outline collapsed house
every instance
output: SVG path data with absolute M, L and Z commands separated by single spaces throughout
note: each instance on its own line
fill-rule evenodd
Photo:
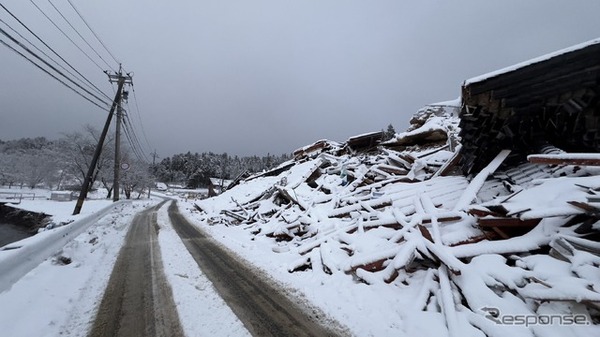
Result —
M 465 82 L 461 100 L 427 106 L 416 113 L 409 129 L 386 141 L 376 132 L 353 137 L 343 143 L 322 140 L 295 151 L 293 159 L 268 172 L 247 177 L 217 197 L 196 202 L 195 206 L 207 223 L 214 225 L 242 226 L 255 235 L 273 238 L 275 252 L 296 255 L 295 261 L 289 265 L 289 272 L 311 272 L 321 274 L 344 274 L 366 284 L 386 284 L 412 297 L 415 310 L 442 314 L 450 336 L 503 336 L 508 333 L 521 336 L 551 336 L 554 332 L 546 326 L 503 326 L 501 312 L 536 316 L 578 312 L 582 325 L 597 328 L 600 322 L 600 177 L 596 165 L 600 164 L 596 139 L 599 112 L 597 97 L 600 66 L 600 39 Z
M 227 180 L 227 179 L 211 177 L 210 179 L 209 177 L 208 192 L 208 197 L 213 197 L 223 192 L 233 181 L 234 180 Z
M 513 149 L 509 162 L 516 163 L 523 161 L 526 155 L 533 153 L 554 152 L 566 151 L 571 152 L 600 152 L 600 107 L 598 99 L 600 92 L 600 40 L 594 40 L 579 45 L 466 81 L 462 89 L 461 126 L 462 130 L 461 139 L 463 145 L 461 167 L 465 173 L 478 172 L 501 150 L 506 148 Z

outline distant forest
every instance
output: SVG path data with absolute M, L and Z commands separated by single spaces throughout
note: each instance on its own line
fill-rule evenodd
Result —
M 181 183 L 190 188 L 203 187 L 207 186 L 211 177 L 225 179 L 233 179 L 243 172 L 253 173 L 261 172 L 275 167 L 281 163 L 292 159 L 291 154 L 274 155 L 268 154 L 262 157 L 256 156 L 247 156 L 245 157 L 231 156 L 226 153 L 220 154 L 216 154 L 211 152 L 195 153 L 188 152 L 184 154 L 178 154 L 165 158 L 160 162 L 152 166 L 152 173 L 157 180 L 166 183 Z M 389 124 L 386 130 L 381 130 L 384 134 L 384 140 L 390 139 L 396 134 L 393 126 Z
M 211 152 L 195 153 L 188 152 L 184 154 L 176 154 L 171 157 L 167 157 L 152 167 L 152 172 L 158 181 L 169 183 L 181 183 L 185 185 L 189 188 L 204 187 L 208 185 L 209 178 L 233 179 L 243 172 L 253 173 L 270 169 L 292 158 L 287 154 L 283 154 L 279 156 L 268 154 L 262 157 L 254 156 L 241 157 L 228 155 L 227 153 L 217 154 Z
M 81 131 L 65 134 L 57 140 L 51 140 L 41 137 L 4 141 L 0 140 L 0 185 L 35 187 L 46 187 L 52 189 L 78 189 L 83 181 L 96 146 L 99 133 L 94 127 L 87 126 Z M 190 188 L 204 187 L 208 186 L 210 178 L 233 179 L 244 172 L 255 173 L 270 169 L 292 158 L 291 154 L 240 157 L 231 156 L 226 153 L 218 154 L 211 152 L 195 153 L 187 152 L 167 157 L 156 163 L 148 163 L 137 158 L 123 143 L 121 162 L 128 163 L 130 168 L 122 174 L 126 193 L 141 191 L 157 182 L 180 185 Z M 93 179 L 94 183 L 101 184 L 111 194 L 114 162 L 114 135 L 109 134 L 106 141 Z M 384 132 L 384 139 L 389 139 L 396 133 L 391 123 Z
M 50 140 L 43 137 L 25 138 L 14 140 L 0 141 L 0 185 L 32 188 L 41 187 L 52 189 L 79 189 L 91 160 L 97 141 L 98 130 L 86 126 L 82 131 L 66 134 L 55 140 Z M 287 154 L 280 155 L 252 156 L 241 157 L 209 152 L 176 154 L 165 158 L 153 165 L 139 160 L 123 144 L 122 161 L 130 164 L 130 169 L 123 173 L 122 179 L 127 179 L 125 186 L 127 192 L 141 190 L 156 182 L 181 185 L 188 188 L 207 187 L 210 178 L 232 179 L 244 172 L 254 173 L 269 169 L 292 157 Z M 111 192 L 114 161 L 114 136 L 109 135 L 98 164 L 98 169 L 92 180 Z

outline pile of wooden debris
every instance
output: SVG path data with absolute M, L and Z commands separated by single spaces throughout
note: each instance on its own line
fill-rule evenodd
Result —
M 502 334 L 481 308 L 492 307 L 501 311 L 533 314 L 560 312 L 581 312 L 592 325 L 600 323 L 600 194 L 600 177 L 588 163 L 566 154 L 531 156 L 531 162 L 513 167 L 501 167 L 510 150 L 503 150 L 480 172 L 470 179 L 457 173 L 459 146 L 456 142 L 458 118 L 451 116 L 457 107 L 437 106 L 422 110 L 411 129 L 382 144 L 377 132 L 351 138 L 347 143 L 320 141 L 296 151 L 295 159 L 267 172 L 250 177 L 218 197 L 197 202 L 196 206 L 209 223 L 244 226 L 255 235 L 270 237 L 279 243 L 274 250 L 298 255 L 288 270 L 330 274 L 344 273 L 366 284 L 387 284 L 398 287 L 419 287 L 416 309 L 443 312 L 452 335 Z

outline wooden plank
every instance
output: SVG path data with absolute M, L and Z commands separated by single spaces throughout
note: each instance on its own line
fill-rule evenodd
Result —
M 401 168 L 389 165 L 387 165 L 381 164 L 377 166 L 378 169 L 389 174 L 398 175 L 400 175 L 399 176 L 408 174 L 409 171 L 403 168 Z
M 427 228 L 419 224 L 417 226 L 423 237 L 427 239 L 428 240 L 433 243 L 434 242 L 431 234 Z
M 494 232 L 495 232 L 503 239 L 508 239 L 511 237 L 508 235 L 503 231 L 497 227 L 491 227 Z
M 468 214 L 479 217 L 492 216 L 499 216 L 502 215 L 498 213 L 490 210 L 485 210 L 474 208 L 472 208 L 467 211 Z
M 448 222 L 450 222 L 462 220 L 462 217 L 457 215 L 458 216 L 450 216 L 437 218 L 437 221 L 441 223 Z M 430 218 L 426 218 L 422 220 L 422 224 L 432 223 L 432 219 Z
M 451 170 L 453 168 L 460 162 L 461 156 L 461 151 L 460 151 L 462 147 L 463 146 L 459 145 L 456 150 L 456 151 L 452 157 L 445 163 L 434 173 L 433 177 L 442 176 L 446 176 Z
M 508 156 L 512 150 L 501 150 L 498 154 L 486 167 L 473 178 L 454 208 L 456 211 L 467 208 L 475 198 L 477 193 L 481 188 L 489 176 L 493 174 L 499 167 L 502 163 Z
M 497 228 L 506 227 L 535 227 L 543 219 L 537 218 L 539 219 L 534 219 L 522 220 L 518 218 L 478 218 L 477 222 L 479 226 L 484 228 L 488 228 L 499 227 Z
M 551 155 L 553 154 L 541 155 L 529 155 L 527 158 L 528 161 L 535 164 L 558 165 L 570 165 L 593 166 L 600 166 L 600 154 L 594 153 L 582 153 L 580 154 L 559 154 Z
M 571 205 L 586 211 L 586 214 L 599 215 L 600 215 L 600 209 L 585 202 L 571 201 L 566 202 Z
M 221 213 L 233 218 L 239 221 L 243 221 L 247 220 L 247 218 L 231 211 L 227 210 L 222 210 Z
M 306 209 L 307 208 L 300 203 L 300 202 L 290 195 L 290 194 L 287 189 L 279 186 L 276 186 L 277 190 L 279 191 L 280 195 L 290 202 L 299 206 L 301 210 L 305 211 Z

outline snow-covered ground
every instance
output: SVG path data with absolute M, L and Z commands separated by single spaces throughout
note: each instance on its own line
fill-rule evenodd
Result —
M 217 293 L 212 284 L 202 272 L 171 225 L 167 211 L 168 203 L 158 211 L 157 219 L 160 228 L 158 237 L 165 273 L 172 288 L 174 300 L 186 336 L 251 336 L 241 322 Z
M 4 336 L 85 336 L 100 301 L 129 225 L 135 213 L 157 202 L 157 200 L 121 203 L 111 212 L 92 225 L 83 233 L 77 236 L 12 285 L 9 289 L 0 294 L 0 330 Z M 32 208 L 63 219 L 68 218 L 73 208 L 66 207 L 66 203 L 54 202 L 38 202 Z M 10 259 L 20 259 L 19 250 L 31 245 L 48 240 L 46 236 L 39 235 L 8 245 L 22 247 L 18 249 L 0 251 L 0 261 L 7 254 L 11 254 Z M 93 202 L 86 202 L 81 217 L 99 208 Z M 69 264 L 61 264 L 61 257 L 72 259 Z M 44 234 L 63 229 L 63 227 L 43 232 Z M 105 206 L 107 202 L 97 202 Z
M 158 203 L 162 198 L 122 202 L 98 221 L 93 223 L 81 234 L 71 239 L 64 247 L 52 252 L 50 256 L 0 294 L 0 335 L 13 337 L 50 336 L 86 336 L 95 316 L 120 249 L 135 214 Z M 243 325 L 216 292 L 212 285 L 199 269 L 170 224 L 166 205 L 158 211 L 158 221 L 160 228 L 158 239 L 166 276 L 172 288 L 175 302 L 186 336 L 250 336 Z M 112 201 L 96 200 L 86 201 L 81 215 L 72 217 L 72 203 L 44 200 L 20 203 L 21 208 L 53 215 L 53 219 L 70 220 L 79 220 L 111 205 Z M 0 267 L 3 259 L 26 264 L 18 250 L 41 244 L 50 244 L 52 234 L 79 223 L 75 222 L 69 225 L 45 231 L 30 238 L 10 244 L 5 247 L 21 247 L 17 249 L 0 250 Z M 67 258 L 71 260 L 67 265 L 62 262 Z
M 193 202 L 182 200 L 178 202 L 183 215 L 230 249 L 259 269 L 303 304 L 325 314 L 323 321 L 334 320 L 345 326 L 356 336 L 441 336 L 449 334 L 448 318 L 436 310 L 422 310 L 420 304 L 437 305 L 424 299 L 439 280 L 448 277 L 433 269 L 417 270 L 403 283 L 360 282 L 355 277 L 332 269 L 331 275 L 318 268 L 292 273 L 287 270 L 297 262 L 298 252 L 287 242 L 278 242 L 264 235 L 258 235 L 246 225 L 229 226 L 224 223 L 209 223 L 206 214 L 197 212 Z M 93 320 L 114 263 L 132 218 L 138 212 L 161 201 L 157 199 L 121 203 L 112 211 L 69 242 L 0 295 L 0 331 L 9 336 L 84 336 Z M 159 243 L 165 270 L 186 335 L 242 336 L 248 334 L 242 324 L 217 294 L 185 248 L 171 226 L 166 212 L 167 204 L 158 211 Z M 490 275 L 505 284 L 514 283 L 529 275 L 551 280 L 565 280 L 564 284 L 555 284 L 553 292 L 561 288 L 566 299 L 578 295 L 577 280 L 564 278 L 569 267 L 566 262 L 538 255 L 518 259 L 517 265 L 531 271 L 506 266 L 503 256 L 481 252 L 467 264 L 460 263 L 461 275 L 452 279 L 464 289 L 471 289 L 463 294 L 472 302 L 501 304 L 502 312 L 528 313 L 528 306 L 507 294 L 501 302 L 486 284 Z M 281 179 L 266 176 L 254 183 L 254 188 L 240 188 L 231 192 L 229 196 L 205 201 L 205 205 L 215 209 L 232 207 L 256 196 L 256 192 Z M 476 324 L 492 336 L 510 333 L 527 336 L 529 331 L 519 327 L 498 327 L 482 316 L 457 315 L 454 319 L 456 331 L 473 331 L 466 328 L 468 324 Z M 583 336 L 596 336 L 598 331 L 597 325 L 576 326 L 535 327 L 536 334 L 551 336 L 574 333 Z M 507 205 L 529 202 L 528 208 L 552 206 L 546 200 L 533 197 L 548 185 L 537 183 L 533 187 L 510 200 Z M 65 203 L 35 200 L 29 207 L 67 220 L 72 209 Z M 363 230 L 353 247 L 357 252 L 368 251 L 381 241 L 385 231 Z M 538 307 L 537 313 L 586 313 L 576 304 L 551 302 Z M 583 177 L 570 183 L 569 178 L 560 179 L 560 187 L 577 200 L 578 191 L 572 189 L 573 182 L 595 187 L 597 178 Z M 533 243 L 556 224 L 546 221 L 528 235 Z M 545 296 L 550 290 L 527 285 L 522 290 L 533 296 Z M 464 257 L 466 249 L 477 250 L 483 243 L 453 247 L 455 255 Z M 41 234 L 11 245 L 20 248 L 45 239 Z M 585 265 L 591 257 L 580 257 L 580 272 L 596 279 Z M 94 207 L 92 202 L 85 206 L 83 217 L 107 204 L 101 201 Z M 292 184 L 311 165 L 307 164 L 286 179 Z M 335 241 L 328 241 L 322 248 L 336 252 Z M 502 250 L 501 240 L 486 246 Z M 0 251 L 0 262 L 5 254 L 14 254 L 17 250 Z M 62 256 L 72 260 L 69 264 L 60 263 Z M 450 181 L 448 177 L 439 177 L 438 182 Z M 42 233 L 64 229 L 69 225 Z M 439 305 L 443 306 L 444 299 L 439 299 Z
M 286 290 L 290 296 L 298 298 L 305 306 L 317 308 L 333 319 L 346 326 L 357 336 L 442 336 L 446 334 L 445 323 L 442 316 L 424 313 L 414 307 L 415 297 L 419 296 L 419 287 L 404 290 L 390 287 L 384 284 L 373 285 L 357 282 L 347 275 L 340 273 L 330 275 L 312 272 L 288 273 L 288 267 L 298 257 L 294 254 L 276 253 L 279 247 L 285 247 L 264 236 L 255 236 L 242 226 L 208 225 L 197 212 L 192 212 L 193 204 L 179 201 L 180 210 L 191 222 L 197 224 L 225 246 L 256 267 Z M 424 273 L 419 281 L 426 282 L 432 275 Z
M 566 165 L 555 166 L 526 164 L 498 171 L 509 151 L 502 151 L 476 177 L 446 174 L 456 152 L 452 142 L 458 132 L 456 119 L 446 108 L 423 110 L 411 131 L 399 134 L 377 151 L 358 152 L 347 146 L 306 146 L 294 159 L 273 171 L 253 176 L 215 198 L 200 200 L 187 193 L 177 196 L 181 213 L 288 293 L 294 299 L 318 315 L 325 324 L 336 322 L 347 328 L 348 334 L 359 336 L 590 336 L 600 336 L 600 220 L 600 176 L 598 170 Z M 97 222 L 90 213 L 71 218 L 72 204 L 41 200 L 23 201 L 18 207 L 53 214 L 55 219 L 74 222 L 7 246 L 10 250 L 0 250 L 0 269 L 16 262 L 33 263 L 19 253 L 47 242 L 90 220 L 81 234 L 71 234 L 64 246 L 0 294 L 0 331 L 11 336 L 84 336 L 92 320 L 133 214 L 162 200 L 156 192 L 153 200 L 119 203 Z M 160 229 L 158 238 L 164 267 L 186 335 L 236 336 L 249 335 L 240 321 L 217 294 L 170 225 L 165 204 L 156 214 Z M 110 203 L 99 201 L 96 206 L 87 205 L 86 212 L 98 211 Z M 63 266 L 61 256 L 73 260 Z

